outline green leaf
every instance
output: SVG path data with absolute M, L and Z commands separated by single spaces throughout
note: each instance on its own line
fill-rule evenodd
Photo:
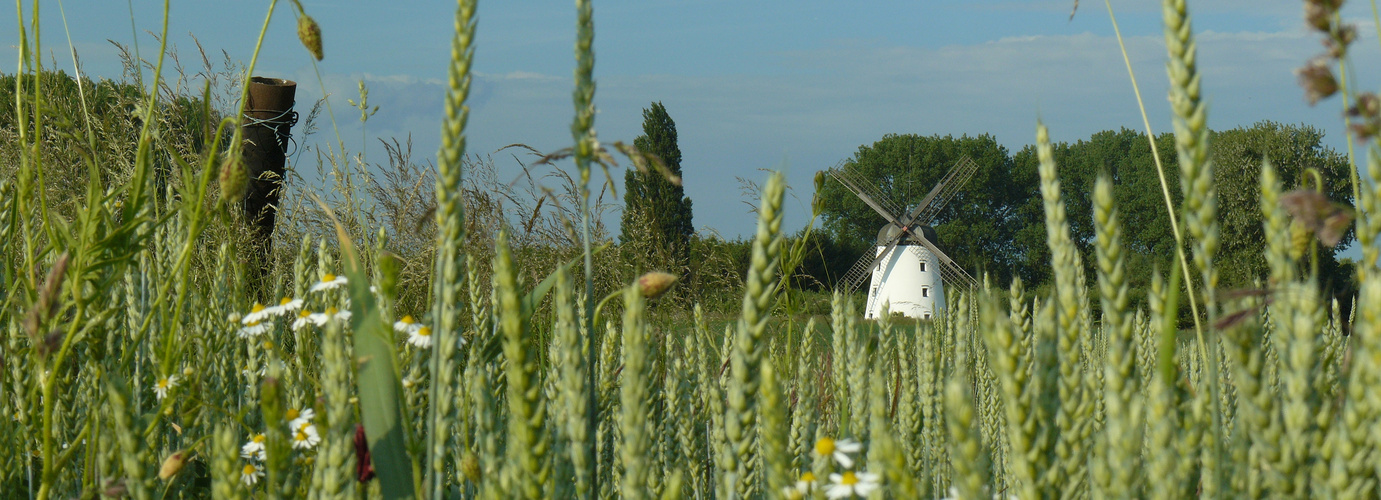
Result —
M 334 223 L 342 254 L 351 297 L 352 309 L 351 327 L 354 334 L 354 353 L 356 357 L 356 379 L 359 398 L 359 406 L 374 469 L 384 498 L 415 498 L 413 478 L 402 423 L 404 419 L 400 371 L 389 328 L 379 313 L 374 295 L 369 291 L 369 282 L 356 249 L 343 227 L 335 218 L 329 208 L 317 200 Z

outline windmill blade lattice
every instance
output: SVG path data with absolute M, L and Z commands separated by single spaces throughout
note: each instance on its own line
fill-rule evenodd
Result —
M 955 285 L 960 285 L 970 289 L 976 289 L 979 283 L 953 261 L 950 257 L 942 252 L 929 241 L 921 237 L 920 242 L 939 260 L 941 276 L 944 281 Z
M 873 268 L 877 266 L 881 260 L 889 256 L 896 245 L 895 239 L 884 251 L 875 256 L 866 254 L 856 261 L 837 283 L 836 287 L 846 294 L 851 294 L 858 290 L 867 279 L 871 277 Z M 919 240 L 937 258 L 942 279 L 948 283 L 966 288 L 973 289 L 978 286 L 978 282 L 953 261 L 949 256 L 941 251 L 922 236 Z
M 856 291 L 862 284 L 866 280 L 871 277 L 871 273 L 876 258 L 886 255 L 885 253 L 876 256 L 868 254 L 864 255 L 857 261 L 850 268 L 836 284 L 836 287 L 846 294 L 850 294 Z
M 845 167 L 841 164 L 828 171 L 831 175 L 848 189 L 855 194 L 886 218 L 893 219 L 904 213 L 904 207 L 897 204 L 887 197 L 875 183 L 869 181 L 859 173 Z
M 978 165 L 965 155 L 922 201 L 920 205 L 921 211 L 912 219 L 911 223 L 928 224 L 963 187 L 978 169 Z

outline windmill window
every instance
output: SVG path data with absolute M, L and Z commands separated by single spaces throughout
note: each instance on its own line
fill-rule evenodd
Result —
M 927 264 L 925 261 L 921 261 L 920 264 L 920 271 L 922 272 L 926 272 L 927 270 Z
M 922 297 L 929 297 L 929 287 L 922 287 L 921 289 Z
M 928 312 L 923 314 L 923 319 L 929 320 L 930 318 L 931 320 L 931 314 Z

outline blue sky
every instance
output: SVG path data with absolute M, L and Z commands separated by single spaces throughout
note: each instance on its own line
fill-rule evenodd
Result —
M 1104 3 L 1084 0 L 1070 21 L 1071 0 L 968 0 L 841 2 L 806 0 L 785 2 L 651 0 L 595 3 L 597 130 L 602 141 L 630 141 L 641 132 L 641 110 L 654 100 L 663 102 L 678 126 L 686 190 L 694 201 L 696 229 L 713 229 L 727 238 L 750 233 L 753 226 L 735 178 L 763 179 L 763 168 L 783 168 L 803 199 L 789 204 L 787 227 L 804 225 L 812 176 L 888 133 L 993 135 L 1012 152 L 1033 141 L 1036 119 L 1046 122 L 1055 140 L 1079 140 L 1101 130 L 1141 126 L 1141 120 Z M 329 91 L 347 146 L 358 150 L 360 129 L 346 102 L 362 78 L 370 86 L 370 103 L 382 106 L 369 124 L 369 136 L 412 137 L 417 157 L 435 157 L 454 6 L 451 2 L 308 1 L 305 8 L 322 25 L 326 58 L 320 65 L 321 85 L 296 37 L 290 4 L 281 1 L 256 73 L 299 81 L 299 109 Z M 569 146 L 575 12 L 571 1 L 480 1 L 469 134 L 470 153 L 488 153 L 514 142 L 549 151 Z M 1266 119 L 1322 127 L 1329 145 L 1344 151 L 1339 100 L 1332 99 L 1312 108 L 1305 103 L 1291 71 L 1322 50 L 1316 36 L 1304 30 L 1299 1 L 1222 0 L 1191 2 L 1211 128 L 1225 129 Z M 158 31 L 162 2 L 134 1 L 132 29 L 127 1 L 67 1 L 67 22 L 88 74 L 118 78 L 121 69 L 109 39 L 129 45 L 136 35 L 146 57 L 157 49 L 148 31 Z M 173 2 L 169 31 L 186 67 L 200 66 L 190 32 L 219 60 L 222 49 L 234 60 L 248 61 L 268 2 L 197 2 Z M 1159 1 L 1113 1 L 1155 132 L 1170 131 Z M 1376 88 L 1381 55 L 1369 4 L 1352 1 L 1343 13 L 1360 26 L 1353 56 L 1361 88 Z M 44 54 L 70 72 L 66 38 L 56 2 L 44 2 Z M 505 154 L 496 155 L 501 176 L 518 177 L 518 165 Z M 14 22 L 0 24 L 0 39 L 17 40 Z M 12 49 L 0 61 L 12 72 L 16 60 Z

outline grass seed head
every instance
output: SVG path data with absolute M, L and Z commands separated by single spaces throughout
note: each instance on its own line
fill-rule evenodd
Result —
M 242 162 L 238 157 L 233 155 L 222 163 L 219 175 L 219 183 L 221 191 L 221 198 L 223 202 L 238 202 L 243 199 L 247 192 L 248 184 L 248 175 Z
M 177 474 L 183 467 L 186 463 L 187 459 L 187 452 L 184 450 L 175 452 L 167 457 L 161 465 L 158 476 L 162 480 L 168 480 Z
M 645 297 L 650 299 L 659 297 L 672 287 L 677 281 L 677 276 L 661 271 L 653 271 L 645 274 L 640 277 L 637 282 L 640 293 Z
M 1331 96 L 1339 90 L 1339 84 L 1326 60 L 1321 58 L 1317 58 L 1310 61 L 1303 67 L 1296 70 L 1300 85 L 1306 91 L 1306 98 L 1311 106 L 1320 100 Z
M 70 258 L 69 254 L 64 252 L 55 262 L 45 279 L 37 300 L 34 306 L 25 317 L 24 326 L 30 336 L 36 339 L 39 337 L 41 325 L 56 314 L 59 303 L 57 299 L 61 289 Z
M 466 479 L 477 483 L 480 477 L 481 471 L 479 460 L 473 453 L 467 453 L 462 459 L 460 463 L 460 470 Z
M 313 57 L 319 61 L 324 58 L 321 35 L 321 30 L 317 22 L 311 17 L 304 13 L 298 19 L 297 33 L 300 40 Z

